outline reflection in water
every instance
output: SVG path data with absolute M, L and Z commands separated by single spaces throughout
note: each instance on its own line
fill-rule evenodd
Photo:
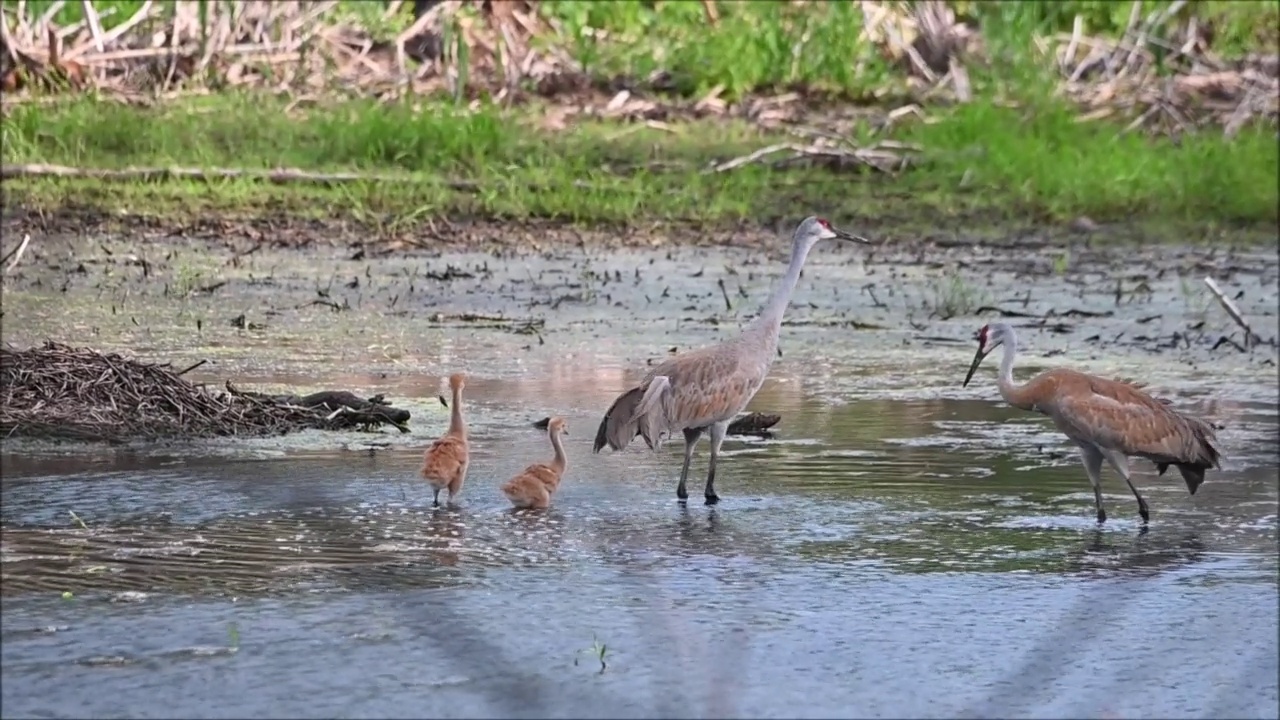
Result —
M 3 593 L 103 590 L 231 594 L 274 593 L 300 588 L 328 591 L 486 582 L 492 569 L 541 564 L 657 563 L 704 558 L 787 566 L 879 568 L 910 573 L 971 571 L 1132 572 L 1213 558 L 1237 558 L 1234 572 L 1272 573 L 1276 567 L 1275 470 L 1251 467 L 1265 451 L 1237 446 L 1230 464 L 1195 497 L 1148 472 L 1138 479 L 1153 503 L 1153 532 L 1140 538 L 1137 518 L 1117 513 L 1101 531 L 1093 521 L 1087 482 L 1074 460 L 1047 458 L 1043 423 L 995 421 L 990 403 L 898 402 L 892 414 L 872 400 L 875 412 L 854 402 L 824 414 L 792 412 L 783 440 L 737 440 L 727 443 L 725 508 L 686 508 L 671 498 L 676 468 L 668 452 L 591 456 L 586 441 L 568 447 L 575 473 L 567 479 L 564 497 L 546 513 L 497 512 L 492 448 L 478 448 L 478 478 L 457 509 L 432 509 L 406 469 L 410 454 L 332 454 L 278 461 L 209 462 L 164 456 L 122 455 L 91 475 L 24 476 L 21 471 L 69 471 L 63 459 L 45 466 L 14 458 L 4 474 Z M 517 458 L 540 439 L 538 432 L 509 435 Z M 1255 434 L 1258 422 L 1274 423 L 1274 416 L 1240 423 Z M 89 516 L 91 527 L 79 528 L 69 517 Z
M 1152 575 L 1181 566 L 1193 565 L 1204 557 L 1205 546 L 1196 530 L 1183 530 L 1173 533 L 1151 533 L 1148 527 L 1143 527 L 1128 541 L 1099 530 L 1090 532 L 1088 542 L 1076 550 L 1068 550 L 1064 562 L 1065 569 L 1079 571 L 1121 571 L 1130 576 Z

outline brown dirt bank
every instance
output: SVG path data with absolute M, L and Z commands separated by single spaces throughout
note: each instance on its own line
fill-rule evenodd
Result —
M 7 251 L 25 234 L 40 236 L 133 236 L 140 240 L 167 241 L 187 239 L 239 246 L 297 249 L 340 246 L 356 247 L 375 257 L 403 251 L 536 251 L 560 248 L 654 248 L 666 246 L 773 248 L 801 217 L 771 217 L 756 221 L 701 223 L 682 221 L 643 220 L 627 225 L 587 225 L 552 219 L 509 219 L 486 217 L 429 218 L 408 229 L 389 230 L 387 226 L 345 218 L 303 218 L 280 211 L 251 215 L 202 212 L 192 218 L 110 214 L 94 206 L 66 206 L 52 210 L 5 206 L 0 214 L 0 228 Z M 873 217 L 848 220 L 850 227 L 901 253 L 916 254 L 934 249 L 993 246 L 1033 251 L 1064 247 L 1100 248 L 1118 243 L 1126 245 L 1170 242 L 1238 246 L 1276 243 L 1274 228 L 1254 226 L 1224 229 L 1219 237 L 1204 237 L 1203 231 L 1186 233 L 1175 225 L 1141 220 L 1101 225 L 1082 217 L 1065 224 L 1041 222 L 1033 218 L 1014 222 L 998 211 L 957 214 L 924 211 L 880 213 L 877 209 Z M 821 215 L 821 207 L 809 211 Z

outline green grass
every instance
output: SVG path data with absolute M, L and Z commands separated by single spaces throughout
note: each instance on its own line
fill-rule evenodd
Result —
M 1084 214 L 1098 221 L 1141 218 L 1208 225 L 1276 223 L 1278 152 L 1274 129 L 1247 129 L 1229 142 L 1213 129 L 1174 141 L 1119 134 L 1116 124 L 1076 122 L 1074 112 L 1053 98 L 1057 71 L 1034 48 L 1032 36 L 1067 30 L 1078 13 L 1091 33 L 1118 33 L 1129 23 L 1130 3 L 1029 1 L 1020 3 L 956 2 L 956 13 L 979 27 L 992 62 L 970 68 L 977 101 L 960 107 L 930 107 L 935 123 L 906 123 L 891 130 L 893 138 L 925 147 L 923 164 L 897 177 L 806 168 L 776 171 L 758 165 L 715 176 L 701 172 L 713 161 L 734 157 L 780 139 L 733 120 L 680 125 L 675 133 L 592 121 L 565 132 L 548 133 L 531 130 L 538 108 L 457 112 L 448 98 L 422 101 L 426 109 L 354 101 L 285 114 L 279 99 L 230 94 L 142 109 L 84 98 L 53 105 L 16 106 L 4 118 L 2 158 L 5 163 L 45 163 L 104 168 L 168 165 L 396 172 L 403 178 L 395 183 L 352 183 L 334 187 L 265 185 L 246 181 L 127 183 L 40 179 L 6 182 L 7 193 L 17 201 L 49 207 L 71 202 L 138 213 L 276 210 L 307 215 L 342 216 L 399 228 L 438 214 L 552 218 L 576 222 L 607 223 L 678 219 L 706 223 L 793 217 L 809 210 L 845 217 L 934 226 L 951 221 L 1062 220 Z M 598 78 L 669 72 L 675 93 L 694 96 L 720 86 L 727 98 L 797 86 L 884 107 L 902 87 L 901 75 L 858 37 L 863 17 L 852 3 L 721 2 L 719 26 L 708 28 L 700 2 L 580 2 L 544 0 L 540 11 L 560 25 L 562 36 L 535 40 L 561 43 Z M 1215 48 L 1222 52 L 1275 51 L 1280 4 L 1273 2 L 1191 2 L 1183 10 L 1215 23 Z M 381 3 L 341 3 L 338 12 L 388 38 L 409 18 L 383 19 Z M 95 3 L 116 10 L 103 24 L 108 28 L 127 19 L 141 3 Z M 77 21 L 83 5 L 67 2 L 57 19 Z M 1143 17 L 1168 2 L 1144 2 Z M 49 3 L 31 1 L 26 6 L 40 14 Z M 452 181 L 473 182 L 476 189 L 459 189 Z
M 1246 131 L 1231 142 L 1209 133 L 1182 138 L 1181 143 L 1117 133 L 1115 125 L 1076 122 L 1068 109 L 1054 104 L 1013 110 L 982 103 L 959 106 L 937 122 L 901 126 L 895 137 L 925 147 L 923 164 L 898 176 L 807 168 L 776 170 L 756 165 L 717 175 L 702 172 L 713 161 L 730 159 L 778 139 L 744 125 L 716 121 L 679 125 L 674 133 L 598 122 L 559 132 L 535 131 L 527 121 L 532 110 L 459 112 L 444 104 L 417 111 L 407 106 L 349 102 L 284 115 L 282 101 L 256 96 L 227 95 L 177 102 L 149 110 L 85 98 L 60 104 L 15 106 L 1 129 L 4 164 L 43 163 L 99 168 L 170 165 L 262 169 L 293 167 L 316 171 L 352 170 L 397 175 L 402 180 L 329 186 L 273 185 L 242 181 L 131 183 L 37 179 L 7 181 L 13 198 L 33 204 L 88 203 L 113 212 L 162 213 L 180 210 L 270 209 L 402 225 L 435 215 L 477 214 L 516 218 L 540 217 L 587 223 L 627 223 L 675 219 L 705 223 L 790 217 L 812 209 L 836 216 L 895 221 L 973 216 L 1061 220 L 1084 214 L 1101 221 L 1142 217 L 1211 224 L 1276 222 L 1278 149 L 1273 132 Z M 457 181 L 475 183 L 477 190 L 454 187 Z

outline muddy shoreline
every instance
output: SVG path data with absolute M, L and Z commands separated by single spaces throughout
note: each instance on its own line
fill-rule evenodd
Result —
M 784 267 L 787 232 L 684 233 L 668 228 L 628 234 L 567 228 L 554 232 L 498 235 L 495 223 L 458 235 L 486 250 L 383 244 L 305 223 L 292 223 L 304 240 L 262 229 L 214 223 L 177 232 L 166 225 L 105 234 L 92 231 L 37 236 L 4 281 L 4 341 L 21 348 L 50 338 L 177 364 L 209 361 L 192 378 L 254 384 L 256 376 L 361 376 L 350 389 L 380 391 L 410 375 L 443 376 L 455 368 L 493 374 L 527 373 L 531 364 L 590 363 L 610 372 L 609 387 L 618 387 L 654 357 L 719 339 L 753 316 Z M 816 361 L 895 369 L 966 364 L 977 327 L 1001 319 L 1020 329 L 1023 367 L 1063 364 L 1153 383 L 1159 391 L 1198 394 L 1223 391 L 1240 400 L 1274 401 L 1279 270 L 1275 252 L 1233 235 L 1212 245 L 1144 245 L 1139 237 L 1009 231 L 1003 237 L 922 237 L 885 231 L 875 247 L 822 246 L 813 253 L 787 316 L 777 373 L 802 373 Z M 1203 285 L 1209 275 L 1235 300 L 1264 342 L 1245 351 L 1243 333 Z M 434 399 L 435 387 L 392 388 Z M 18 241 L 7 231 L 0 249 L 7 253 Z
M 197 210 L 187 217 L 111 213 L 92 205 L 63 205 L 54 209 L 25 207 L 6 198 L 0 218 L 4 246 L 9 247 L 27 233 L 37 236 L 131 237 L 140 240 L 173 242 L 190 241 L 296 249 L 337 246 L 363 248 L 371 257 L 418 252 L 521 252 L 573 248 L 587 249 L 693 247 L 771 248 L 790 233 L 799 217 L 763 217 L 751 222 L 723 223 L 641 218 L 629 225 L 583 225 L 552 219 L 510 219 L 483 217 L 433 218 L 390 230 L 391 222 L 372 222 L 345 216 L 301 218 L 292 213 L 267 211 L 240 213 Z M 1274 226 L 1261 224 L 1222 227 L 1209 236 L 1202 229 L 1147 217 L 1101 225 L 1084 216 L 1065 223 L 1047 223 L 1034 218 L 1012 219 L 1004 211 L 978 211 L 943 214 L 934 209 L 911 208 L 908 203 L 872 206 L 857 217 L 838 220 L 900 254 L 931 254 L 956 248 L 991 247 L 1030 252 L 1067 249 L 1105 254 L 1108 246 L 1171 245 L 1218 248 L 1220 252 L 1275 247 L 1278 240 Z

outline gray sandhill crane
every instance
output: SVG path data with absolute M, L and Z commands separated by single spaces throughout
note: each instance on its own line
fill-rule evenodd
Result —
M 1206 469 L 1220 468 L 1215 429 L 1208 422 L 1173 409 L 1166 400 L 1156 399 L 1131 384 L 1102 378 L 1063 368 L 1047 370 L 1020 386 L 1013 383 L 1012 369 L 1017 349 L 1016 333 L 1010 325 L 999 323 L 982 326 L 977 335 L 979 348 L 963 383 L 966 387 L 984 358 L 998 347 L 1004 345 L 997 383 L 1001 397 L 1011 406 L 1047 415 L 1064 434 L 1078 446 L 1095 495 L 1098 523 L 1106 522 L 1100 485 L 1100 473 L 1104 459 L 1123 477 L 1136 499 L 1144 526 L 1149 520 L 1148 504 L 1131 481 L 1128 460 L 1132 456 L 1152 460 L 1161 476 L 1171 465 L 1178 468 L 1192 496 L 1203 482 Z
M 730 421 L 743 410 L 762 385 L 776 356 L 781 322 L 809 251 L 820 240 L 831 239 L 868 243 L 866 239 L 834 228 L 826 219 L 810 216 L 794 231 L 790 265 L 760 314 L 735 338 L 676 356 L 651 369 L 638 384 L 617 396 L 598 427 L 593 450 L 597 453 L 607 444 L 614 451 L 625 449 L 637 435 L 642 435 L 650 449 L 655 449 L 675 431 L 682 431 L 685 441 L 683 465 L 676 495 L 681 502 L 687 499 L 686 482 L 695 445 L 704 433 L 708 433 L 711 445 L 709 467 L 704 494 L 706 504 L 713 505 L 719 500 L 714 487 L 718 456 Z

